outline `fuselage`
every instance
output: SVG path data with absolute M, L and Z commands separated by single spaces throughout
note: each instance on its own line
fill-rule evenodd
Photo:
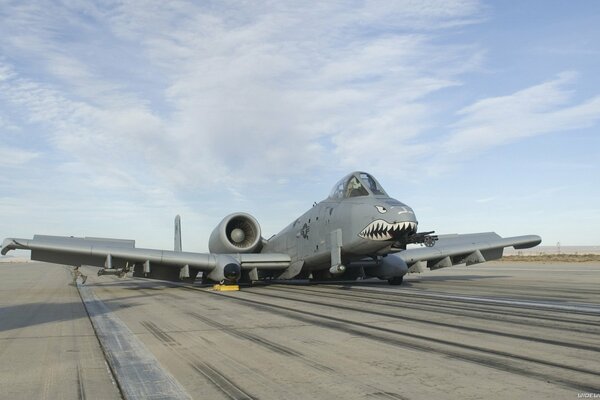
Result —
M 303 261 L 303 270 L 319 270 L 331 267 L 331 233 L 337 230 L 341 231 L 341 253 L 345 264 L 368 257 L 387 254 L 394 244 L 405 242 L 407 237 L 415 233 L 417 229 L 416 216 L 410 207 L 395 199 L 389 197 L 373 177 L 363 172 L 354 172 L 342 179 L 334 188 L 328 198 L 318 203 L 265 243 L 262 252 L 285 253 L 289 254 L 293 262 Z

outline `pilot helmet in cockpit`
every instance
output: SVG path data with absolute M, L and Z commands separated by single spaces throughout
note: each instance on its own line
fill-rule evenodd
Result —
M 358 179 L 354 176 L 352 176 L 349 180 L 347 186 L 346 193 L 346 197 L 353 197 L 364 196 L 369 195 L 367 191 Z

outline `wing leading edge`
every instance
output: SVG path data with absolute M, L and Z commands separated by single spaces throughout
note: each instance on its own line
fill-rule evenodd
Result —
M 471 265 L 501 258 L 505 247 L 513 247 L 517 249 L 521 249 L 533 247 L 541 243 L 541 236 L 531 235 L 503 238 L 493 232 L 487 233 L 440 235 L 434 247 L 424 247 L 408 249 L 394 255 L 403 259 L 409 267 L 409 272 L 421 272 L 428 268 L 432 270 L 448 267 L 459 264 Z

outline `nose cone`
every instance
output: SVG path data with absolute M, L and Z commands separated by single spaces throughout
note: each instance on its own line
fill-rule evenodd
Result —
M 373 216 L 373 221 L 363 228 L 358 235 L 364 239 L 380 241 L 399 240 L 416 233 L 418 223 L 415 215 L 412 209 L 406 205 L 399 203 L 402 205 L 393 205 L 385 204 L 375 206 L 376 212 Z

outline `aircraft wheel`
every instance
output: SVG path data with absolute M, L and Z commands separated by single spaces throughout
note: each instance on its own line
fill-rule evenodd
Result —
M 391 285 L 401 285 L 403 281 L 403 277 L 394 277 L 390 279 L 388 279 L 388 283 Z

